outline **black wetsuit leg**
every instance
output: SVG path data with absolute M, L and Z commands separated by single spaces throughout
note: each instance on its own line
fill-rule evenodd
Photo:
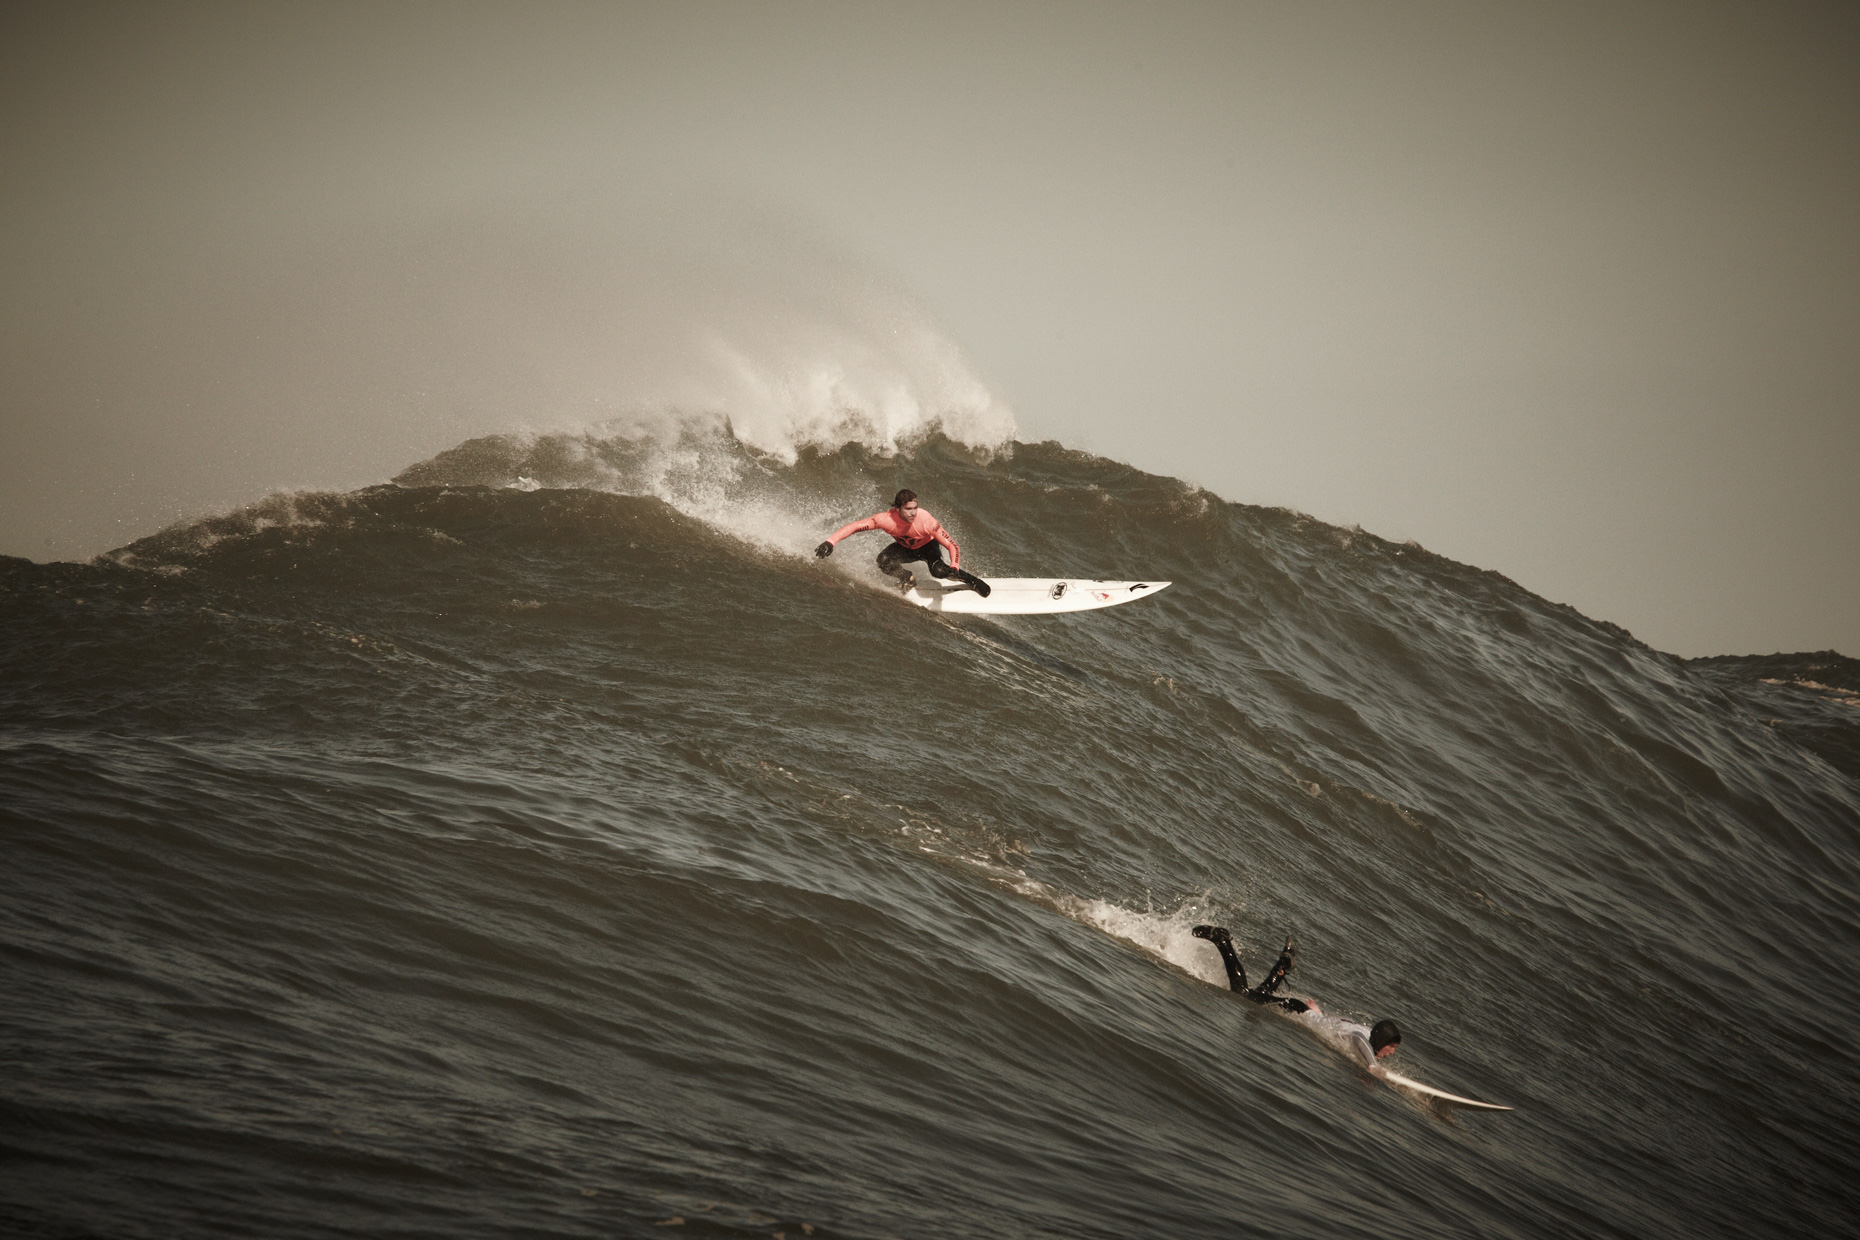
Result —
M 931 575 L 937 577 L 945 576 L 949 571 L 942 561 L 940 544 L 932 542 L 921 548 L 913 549 L 895 541 L 878 553 L 877 564 L 881 571 L 900 580 L 907 578 L 910 574 L 907 564 L 913 562 L 927 562 Z
M 1257 1003 L 1278 1005 L 1293 1013 L 1308 1011 L 1308 1005 L 1299 999 L 1288 997 L 1276 997 L 1274 993 L 1284 981 L 1294 964 L 1292 943 L 1288 938 L 1287 945 L 1265 979 L 1255 988 L 1247 993 Z
M 1255 989 L 1253 997 L 1260 1001 L 1264 1001 L 1272 995 L 1284 981 L 1294 964 L 1292 945 L 1289 939 L 1285 948 L 1266 977 Z
M 1211 941 L 1220 953 L 1230 985 L 1230 989 L 1238 993 L 1250 994 L 1244 969 L 1233 948 L 1230 933 L 1223 927 L 1195 926 L 1192 932 L 1197 936 Z
M 1244 995 L 1256 1003 L 1280 1006 L 1290 1012 L 1297 1013 L 1309 1010 L 1308 1005 L 1301 1000 L 1290 997 L 1274 997 L 1273 992 L 1283 981 L 1293 964 L 1289 943 L 1265 981 L 1255 988 L 1248 987 L 1245 971 L 1232 946 L 1230 933 L 1223 927 L 1197 926 L 1192 929 L 1195 935 L 1213 942 L 1221 956 L 1231 990 Z
M 951 567 L 943 560 L 941 545 L 933 541 L 920 548 L 912 549 L 895 540 L 878 554 L 877 563 L 881 571 L 902 581 L 911 571 L 903 566 L 911 562 L 924 562 L 932 576 L 939 579 L 954 577 L 975 589 L 985 597 L 990 593 L 990 588 L 984 582 L 965 571 Z

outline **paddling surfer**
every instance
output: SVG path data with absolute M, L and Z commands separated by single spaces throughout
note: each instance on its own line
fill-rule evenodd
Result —
M 1264 981 L 1254 987 L 1248 988 L 1245 971 L 1233 947 L 1230 933 L 1226 928 L 1201 925 L 1192 928 L 1193 935 L 1211 941 L 1219 951 L 1232 990 L 1260 1004 L 1278 1006 L 1312 1024 L 1324 1027 L 1325 1031 L 1351 1048 L 1366 1066 L 1372 1067 L 1395 1052 L 1401 1041 L 1401 1032 L 1393 1020 L 1383 1019 L 1371 1027 L 1323 1014 L 1316 1001 L 1274 994 L 1294 965 L 1294 946 L 1289 936 L 1281 954 Z
M 935 518 L 920 507 L 916 494 L 908 488 L 898 491 L 889 510 L 846 525 L 833 533 L 815 549 L 816 557 L 829 556 L 838 542 L 855 533 L 871 530 L 879 530 L 891 535 L 894 541 L 877 555 L 877 563 L 881 571 L 898 580 L 902 590 L 909 591 L 916 583 L 915 575 L 905 565 L 911 562 L 925 562 L 932 577 L 939 578 L 955 577 L 986 598 L 992 589 L 986 582 L 960 568 L 961 549 Z M 949 563 L 943 561 L 942 548 L 948 548 Z

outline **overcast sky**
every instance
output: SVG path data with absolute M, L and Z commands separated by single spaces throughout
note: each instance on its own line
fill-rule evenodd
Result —
M 1682 655 L 1835 648 L 1860 656 L 1860 24 L 1853 4 L 1149 4 L 6 6 L 0 18 L 0 552 L 42 559 L 87 555 L 274 488 L 363 486 L 476 432 L 584 420 L 676 386 L 690 332 L 791 307 L 877 338 L 907 319 L 933 324 L 1033 439 L 1056 438 L 1253 503 L 1285 505 L 1478 564 Z

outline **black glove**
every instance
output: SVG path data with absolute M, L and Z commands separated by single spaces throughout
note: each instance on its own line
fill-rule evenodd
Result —
M 829 541 L 824 541 L 815 548 L 815 554 L 817 558 L 824 558 L 830 555 L 834 548 L 834 544 Z

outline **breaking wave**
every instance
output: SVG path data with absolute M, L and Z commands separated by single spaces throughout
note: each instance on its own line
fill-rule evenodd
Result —
M 776 371 L 745 362 L 698 416 L 639 415 L 581 430 L 476 437 L 363 491 L 294 493 L 167 530 L 84 565 L 0 561 L 0 970 L 2 1220 L 11 1234 L 1169 1236 L 1273 1230 L 1402 1236 L 1833 1235 L 1860 1210 L 1850 1143 L 1859 1012 L 1860 663 L 1833 653 L 1683 661 L 1488 572 L 1287 511 L 1252 507 L 1060 445 L 1013 442 L 1011 416 L 952 364 L 891 390 L 868 369 Z M 806 548 L 911 485 L 984 575 L 1164 577 L 1174 588 L 1123 608 L 1060 617 L 938 618 L 876 589 L 875 538 L 816 562 Z M 1226 989 L 1197 922 L 1227 923 L 1254 969 L 1293 931 L 1302 945 L 1294 986 L 1338 1014 L 1401 1021 L 1403 1072 L 1519 1110 L 1457 1119 L 1396 1094 Z

